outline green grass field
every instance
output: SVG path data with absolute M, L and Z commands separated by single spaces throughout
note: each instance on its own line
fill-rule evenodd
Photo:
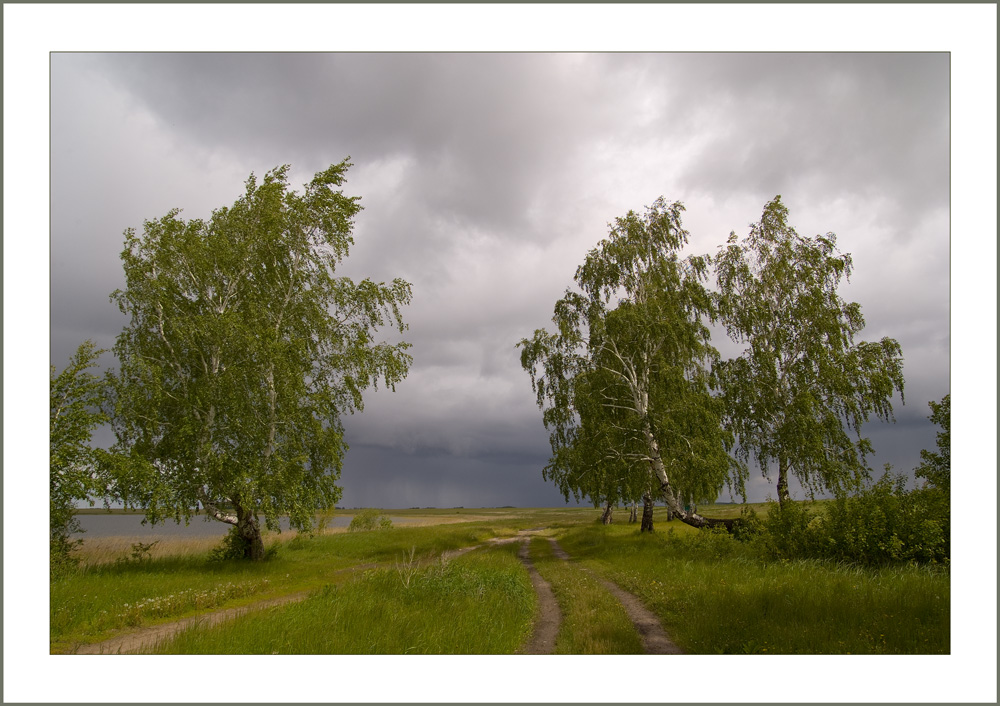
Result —
M 516 558 L 516 545 L 488 546 L 488 539 L 515 536 L 519 530 L 544 529 L 573 557 L 569 563 L 553 557 L 548 541 L 537 538 L 529 545 L 535 566 L 552 586 L 564 616 L 555 651 L 566 654 L 631 654 L 642 648 L 619 602 L 580 567 L 586 567 L 641 598 L 684 652 L 699 654 L 944 654 L 950 652 L 950 575 L 947 570 L 910 567 L 867 569 L 816 561 L 783 562 L 764 559 L 760 552 L 727 536 L 698 531 L 676 521 L 667 523 L 663 509 L 656 510 L 656 533 L 642 536 L 621 509 L 614 525 L 600 526 L 593 508 L 537 509 L 454 509 L 388 511 L 389 515 L 410 517 L 424 524 L 366 532 L 329 531 L 315 536 L 269 535 L 265 542 L 275 555 L 266 562 L 212 561 L 204 541 L 166 540 L 145 561 L 128 560 L 128 542 L 84 541 L 80 569 L 50 583 L 50 647 L 53 654 L 150 626 L 294 593 L 309 594 L 305 600 L 255 612 L 215 626 L 187 630 L 155 649 L 165 653 L 500 654 L 516 652 L 529 638 L 537 604 L 525 568 Z M 699 506 L 708 517 L 739 516 L 740 505 Z M 479 549 L 442 563 L 441 552 L 480 545 Z

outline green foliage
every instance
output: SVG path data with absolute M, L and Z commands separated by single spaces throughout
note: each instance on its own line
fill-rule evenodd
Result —
M 950 394 L 944 396 L 939 403 L 929 402 L 932 412 L 929 418 L 931 422 L 941 427 L 943 431 L 937 432 L 936 441 L 938 449 L 936 453 L 921 449 L 920 455 L 923 463 L 915 469 L 915 475 L 926 479 L 929 486 L 938 489 L 950 497 Z
M 70 553 L 82 540 L 71 538 L 74 533 L 81 531 L 74 512 L 77 500 L 89 500 L 91 494 L 103 494 L 103 488 L 98 478 L 95 451 L 89 446 L 93 429 L 107 421 L 107 417 L 100 408 L 103 397 L 103 385 L 101 379 L 89 371 L 103 352 L 89 339 L 79 346 L 67 367 L 57 375 L 53 365 L 50 374 L 50 568 L 53 576 L 62 574 L 76 564 Z
M 859 493 L 849 497 L 841 497 L 830 507 L 824 532 L 828 555 L 838 559 L 867 563 L 913 562 L 918 563 L 948 563 L 950 552 L 949 542 L 950 514 L 947 500 L 939 493 L 920 489 L 911 491 L 905 490 L 906 476 L 892 474 L 887 464 L 885 474 L 878 481 Z
M 761 536 L 765 531 L 765 526 L 764 522 L 752 507 L 746 506 L 742 508 L 738 521 L 734 523 L 732 531 L 733 538 L 739 541 L 746 542 L 752 541 Z
M 209 558 L 210 561 L 225 561 L 241 559 L 246 555 L 248 543 L 236 526 L 231 526 L 218 545 L 210 551 Z
M 115 478 L 114 490 L 128 507 L 143 508 L 149 521 L 188 520 L 198 502 L 215 518 L 237 524 L 252 541 L 248 550 L 252 558 L 261 558 L 259 514 L 269 529 L 276 529 L 279 517 L 287 514 L 293 527 L 308 531 L 318 509 L 333 507 L 342 494 L 338 482 L 345 448 L 341 416 L 363 409 L 362 391 L 381 382 L 391 390 L 405 377 L 411 360 L 406 343 L 376 343 L 373 332 L 388 324 L 404 332 L 400 309 L 411 300 L 411 285 L 398 279 L 391 283 L 357 282 L 334 273 L 352 245 L 353 217 L 361 210 L 357 197 L 345 196 L 341 189 L 349 163 L 344 161 L 316 174 L 301 194 L 288 189 L 286 165 L 272 170 L 260 182 L 251 174 L 243 195 L 231 206 L 215 210 L 209 220 L 183 220 L 175 209 L 159 220 L 145 222 L 142 237 L 128 229 L 122 257 L 126 286 L 111 297 L 131 320 L 113 347 L 121 365 L 113 382 L 113 426 L 118 440 L 108 464 Z
M 772 504 L 764 521 L 765 532 L 760 536 L 760 540 L 769 554 L 777 558 L 786 559 L 815 558 L 823 555 L 825 549 L 822 517 L 811 512 L 798 503 L 789 502 L 782 505 Z
M 249 553 L 249 541 L 239 530 L 238 526 L 231 526 L 218 545 L 209 552 L 209 561 L 220 562 L 245 559 Z M 263 559 L 271 559 L 276 557 L 279 551 L 279 547 L 276 543 L 266 548 Z
M 714 317 L 713 300 L 703 285 L 708 260 L 703 257 L 680 258 L 678 253 L 689 238 L 681 223 L 682 204 L 667 204 L 661 197 L 642 215 L 631 212 L 612 223 L 609 236 L 588 254 L 574 276 L 580 291 L 569 290 L 554 306 L 555 333 L 540 329 L 519 343 L 522 367 L 528 372 L 551 439 L 552 457 L 542 474 L 558 486 L 565 496 L 588 497 L 596 504 L 633 502 L 646 493 L 662 494 L 678 509 L 687 502 L 714 499 L 727 481 L 742 493 L 744 468 L 733 462 L 726 450 L 733 439 L 722 426 L 723 408 L 710 371 L 717 358 L 706 323 Z
M 896 391 L 903 394 L 903 360 L 898 342 L 888 337 L 874 343 L 853 341 L 865 324 L 860 305 L 844 301 L 837 292 L 842 279 L 849 278 L 853 266 L 851 256 L 837 252 L 835 234 L 803 238 L 788 224 L 788 211 L 778 196 L 765 206 L 760 222 L 751 225 L 749 236 L 740 242 L 733 232 L 726 246 L 713 258 L 719 290 L 719 312 L 731 338 L 748 346 L 743 354 L 718 366 L 727 408 L 727 426 L 738 437 L 737 454 L 744 462 L 754 459 L 767 476 L 774 461 L 778 466 L 778 496 L 782 505 L 788 500 L 787 477 L 792 472 L 807 490 L 849 489 L 868 476 L 866 457 L 873 451 L 868 440 L 860 437 L 860 426 L 873 415 L 886 420 L 892 419 L 892 399 Z M 859 437 L 854 441 L 847 431 L 852 431 Z
M 159 540 L 148 543 L 138 542 L 132 544 L 129 555 L 121 557 L 117 560 L 117 563 L 140 563 L 151 560 L 151 551 L 153 547 L 159 544 Z
M 362 531 L 368 531 L 380 529 L 387 529 L 392 527 L 392 522 L 390 518 L 382 513 L 380 510 L 368 508 L 359 511 L 353 516 L 347 530 L 351 532 Z
M 784 559 L 819 558 L 866 565 L 886 565 L 902 563 L 945 564 L 950 563 L 950 512 L 947 498 L 941 493 L 927 489 L 906 490 L 906 476 L 892 474 L 888 464 L 882 477 L 852 494 L 844 493 L 827 505 L 825 514 L 814 514 L 795 503 L 772 507 L 764 524 L 766 531 L 759 539 L 770 555 Z

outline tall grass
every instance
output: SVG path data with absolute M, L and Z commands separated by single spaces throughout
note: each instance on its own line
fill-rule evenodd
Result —
M 358 579 L 338 585 L 330 585 L 305 601 L 252 614 L 241 619 L 209 628 L 192 628 L 150 651 L 163 654 L 497 654 L 512 653 L 529 637 L 536 599 L 526 572 L 516 556 L 517 547 L 510 545 L 481 550 L 405 574 L 394 568 L 368 570 Z
M 770 561 L 729 536 L 706 532 L 661 532 L 643 536 L 627 527 L 588 527 L 572 529 L 559 540 L 566 550 L 639 597 L 658 615 L 676 642 L 688 653 L 851 654 L 938 654 L 950 652 L 950 583 L 947 571 L 910 567 L 883 569 L 863 568 L 816 560 Z
M 556 639 L 555 650 L 556 654 L 639 654 L 644 652 L 641 640 L 621 603 L 594 579 L 567 562 L 554 556 L 550 541 L 536 538 L 531 541 L 531 558 L 537 570 L 551 585 L 562 612 L 563 619 Z

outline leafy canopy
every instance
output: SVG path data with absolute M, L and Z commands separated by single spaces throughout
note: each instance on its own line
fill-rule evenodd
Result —
M 288 514 L 294 527 L 308 530 L 317 509 L 333 506 L 340 497 L 339 478 L 345 448 L 341 415 L 363 409 L 362 391 L 381 382 L 391 390 L 405 377 L 411 360 L 407 343 L 376 342 L 374 332 L 388 323 L 404 332 L 400 309 L 411 299 L 411 286 L 399 278 L 388 284 L 337 276 L 334 272 L 353 244 L 352 221 L 361 208 L 358 197 L 345 196 L 340 188 L 350 165 L 346 160 L 316 174 L 301 194 L 287 188 L 288 165 L 269 171 L 261 181 L 251 174 L 235 204 L 215 210 L 209 220 L 183 220 L 175 209 L 159 220 L 145 222 L 143 235 L 127 230 L 122 258 L 127 285 L 111 297 L 131 320 L 113 347 L 121 366 L 114 380 L 114 410 L 116 491 L 128 505 L 144 508 L 150 521 L 187 519 L 199 501 L 217 518 L 244 526 L 254 525 L 259 513 L 273 529 L 280 515 Z
M 730 479 L 742 492 L 742 478 L 728 456 L 720 399 L 712 395 L 711 365 L 718 357 L 705 322 L 714 315 L 712 298 L 703 286 L 708 264 L 706 257 L 678 257 L 689 236 L 681 224 L 682 205 L 658 199 L 642 216 L 631 211 L 611 224 L 609 237 L 589 253 L 574 277 L 580 291 L 567 290 L 554 308 L 555 333 L 540 329 L 520 343 L 522 365 L 529 374 L 550 438 L 553 455 L 543 475 L 556 483 L 565 496 L 590 497 L 594 503 L 636 500 L 644 493 L 665 494 L 672 505 L 714 497 Z
M 719 366 L 729 412 L 728 424 L 738 438 L 737 452 L 744 461 L 754 458 L 766 476 L 773 461 L 779 464 L 778 494 L 783 503 L 787 498 L 787 473 L 792 472 L 808 490 L 838 489 L 867 476 L 866 456 L 873 451 L 868 440 L 860 437 L 861 425 L 873 414 L 884 420 L 892 419 L 892 399 L 896 390 L 903 394 L 903 362 L 899 342 L 887 337 L 877 342 L 854 342 L 865 323 L 859 304 L 844 301 L 837 290 L 843 278 L 849 278 L 852 268 L 851 255 L 837 252 L 835 234 L 803 238 L 788 224 L 788 211 L 779 196 L 766 205 L 760 221 L 751 225 L 749 236 L 739 241 L 734 233 L 714 259 L 719 291 L 719 312 L 732 339 L 747 346 L 742 355 Z M 854 431 L 858 438 L 855 442 L 847 431 Z

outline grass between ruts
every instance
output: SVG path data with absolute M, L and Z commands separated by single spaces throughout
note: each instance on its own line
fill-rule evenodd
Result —
M 209 628 L 189 628 L 170 641 L 148 651 L 165 654 L 511 654 L 529 637 L 536 600 L 528 575 L 516 555 L 517 547 L 510 544 L 481 549 L 460 557 L 421 568 L 408 558 L 401 558 L 394 568 L 366 570 L 361 576 L 343 583 L 328 585 L 305 601 L 259 612 Z
M 639 654 L 644 652 L 641 640 L 621 603 L 593 578 L 566 561 L 555 557 L 548 539 L 532 538 L 530 549 L 532 561 L 541 576 L 550 583 L 562 613 L 562 622 L 556 639 L 555 654 Z
M 572 556 L 641 598 L 661 619 L 667 632 L 684 651 L 691 654 L 736 653 L 797 654 L 947 654 L 950 650 L 950 576 L 945 570 L 903 566 L 883 569 L 860 568 L 819 561 L 780 562 L 763 559 L 758 551 L 725 535 L 693 531 L 672 521 L 651 535 L 640 535 L 634 525 L 584 526 L 569 529 L 559 536 L 560 545 Z

